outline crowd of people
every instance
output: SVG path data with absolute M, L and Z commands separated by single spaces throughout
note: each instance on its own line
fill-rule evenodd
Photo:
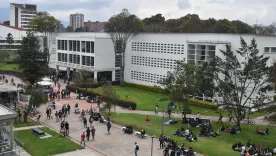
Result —
M 250 140 L 249 139 L 246 145 L 244 145 L 240 142 L 233 144 L 232 147 L 233 150 L 236 151 L 240 152 L 242 156 L 258 155 L 259 156 L 259 155 L 264 156 L 272 156 L 276 154 L 276 148 L 275 148 L 272 150 L 269 146 L 262 149 L 260 146 L 261 145 L 257 145 L 253 143 L 252 144 Z

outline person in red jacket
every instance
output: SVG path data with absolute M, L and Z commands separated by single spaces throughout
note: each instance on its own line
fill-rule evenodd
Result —
M 83 132 L 81 136 L 81 140 L 80 144 L 81 146 L 82 142 L 85 148 L 85 132 Z

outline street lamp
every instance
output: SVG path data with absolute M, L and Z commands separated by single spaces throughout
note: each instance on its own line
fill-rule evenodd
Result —
M 163 107 L 163 114 L 162 127 L 162 136 L 164 134 L 163 130 L 164 132 L 164 105 Z
M 153 150 L 153 139 L 157 137 L 154 135 L 152 137 L 151 150 L 151 156 L 152 156 L 153 152 L 152 154 Z

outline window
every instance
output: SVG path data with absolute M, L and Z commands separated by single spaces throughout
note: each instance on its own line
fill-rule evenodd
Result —
M 58 53 L 58 61 L 61 61 L 61 53 Z
M 271 47 L 271 52 L 276 52 L 276 47 Z
M 132 42 L 132 51 L 145 52 L 165 53 L 172 54 L 184 54 L 184 44 L 174 44 L 156 43 L 150 43 L 136 42 Z M 120 51 L 120 42 L 118 42 L 116 46 L 116 49 L 119 53 Z
M 267 52 L 269 52 L 270 48 L 269 47 L 265 47 L 264 51 Z
M 85 57 L 87 56 L 82 56 L 82 65 L 86 65 L 86 60 Z
M 69 40 L 69 51 L 73 51 L 73 44 L 72 40 Z
M 86 41 L 86 53 L 90 53 L 90 41 Z
M 82 52 L 85 52 L 86 45 L 84 44 L 87 42 L 83 41 L 82 40 L 81 45 Z
M 69 54 L 69 63 L 73 63 L 73 58 L 72 54 Z
M 92 40 L 91 45 L 91 53 L 94 53 L 94 42 Z
M 77 55 L 77 57 L 76 64 L 80 64 L 80 55 Z
M 77 41 L 77 52 L 80 52 L 80 41 Z
M 61 40 L 58 40 L 58 45 L 57 49 L 60 50 L 61 50 Z
M 141 72 L 135 71 L 131 71 L 131 79 L 135 80 L 148 82 L 153 83 L 158 83 L 158 81 L 165 78 L 167 76 L 163 75 L 156 74 L 150 73 Z
M 73 41 L 73 51 L 76 51 L 77 49 L 76 41 Z
M 61 50 L 65 50 L 65 44 L 64 40 L 61 40 Z
M 91 66 L 94 66 L 94 57 L 91 57 Z
M 63 40 L 65 41 L 65 49 L 67 52 L 67 40 Z
M 174 69 L 176 66 L 176 62 L 177 60 L 168 59 L 162 58 L 144 57 L 140 56 L 132 56 L 131 60 L 131 64 L 143 66 L 156 67 L 161 68 Z

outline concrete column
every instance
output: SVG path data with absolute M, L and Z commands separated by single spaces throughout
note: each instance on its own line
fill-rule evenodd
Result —
M 13 139 L 14 141 L 13 136 L 13 120 L 11 120 L 9 121 L 10 127 L 10 133 L 9 131 L 10 135 L 11 149 L 13 149 Z
M 95 79 L 99 78 L 97 76 L 97 71 L 94 71 L 94 79 Z
M 115 70 L 113 70 L 112 73 L 112 81 L 115 81 Z
M 67 76 L 71 75 L 70 74 L 70 67 L 67 67 Z
M 56 72 L 58 75 L 59 71 L 59 66 L 57 64 L 56 68 Z

